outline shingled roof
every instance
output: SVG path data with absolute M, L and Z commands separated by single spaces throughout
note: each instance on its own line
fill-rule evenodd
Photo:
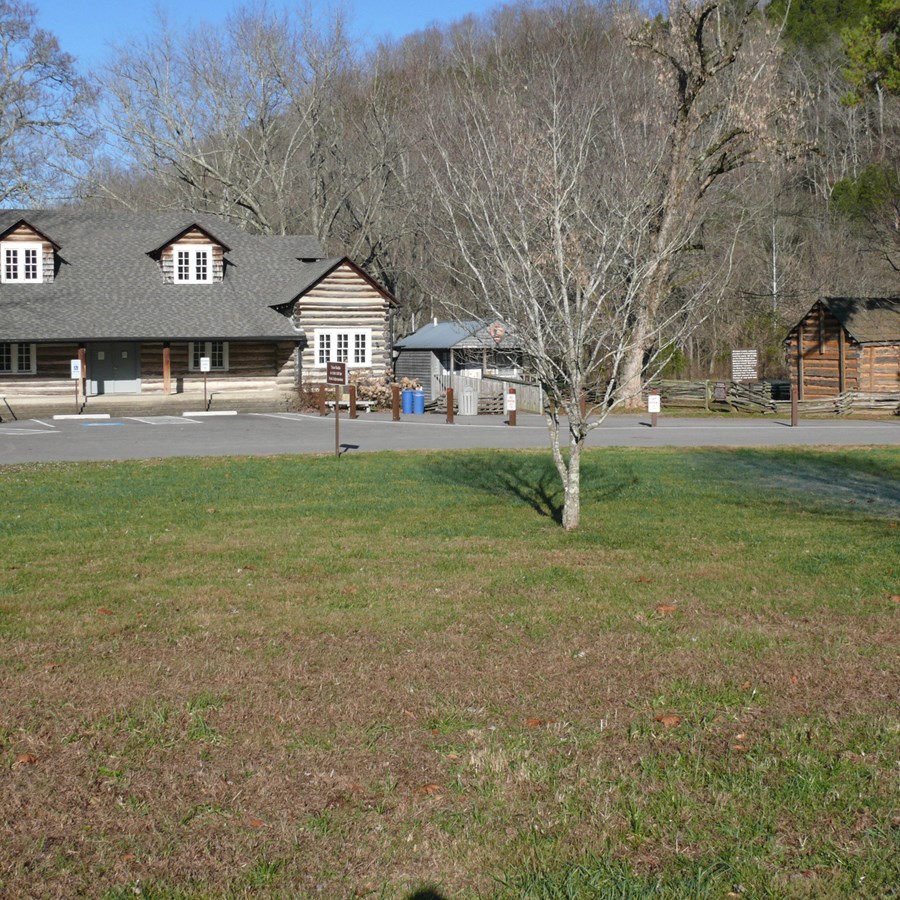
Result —
M 315 237 L 250 235 L 223 218 L 187 212 L 145 213 L 62 210 L 0 210 L 0 236 L 23 220 L 57 246 L 58 267 L 53 283 L 0 285 L 0 340 L 13 341 L 251 339 L 296 339 L 288 314 L 291 303 L 341 263 L 342 258 L 327 258 Z M 221 282 L 206 284 L 166 284 L 154 252 L 195 225 L 227 247 L 224 278 Z
M 834 315 L 854 340 L 859 344 L 892 343 L 900 342 L 900 297 L 888 298 L 847 298 L 827 297 L 820 300 L 823 306 Z

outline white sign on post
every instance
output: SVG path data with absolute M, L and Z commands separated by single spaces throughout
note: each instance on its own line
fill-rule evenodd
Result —
M 661 410 L 661 398 L 659 394 L 648 394 L 648 413 L 659 413 Z
M 510 391 L 505 394 L 506 402 L 506 412 L 516 411 L 517 397 L 516 393 Z
M 201 373 L 207 373 L 211 371 L 211 359 L 208 357 L 200 357 L 200 369 Z
M 70 378 L 74 380 L 82 378 L 82 368 L 80 359 L 72 359 L 70 362 Z

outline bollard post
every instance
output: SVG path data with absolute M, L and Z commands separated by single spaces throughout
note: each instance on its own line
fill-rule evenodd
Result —
M 799 423 L 799 399 L 798 386 L 795 384 L 791 384 L 791 427 L 797 427 Z
M 319 386 L 319 414 L 323 417 L 327 415 L 326 396 L 326 386 L 324 383 Z
M 400 389 L 398 384 L 395 383 L 391 385 L 392 397 L 392 403 L 393 421 L 400 421 Z
M 357 398 L 357 388 L 355 384 L 351 384 L 348 388 L 349 419 L 357 419 L 357 408 L 356 404 Z
M 657 427 L 658 416 L 661 406 L 661 400 L 658 391 L 653 389 L 648 396 L 648 410 L 650 413 L 651 423 L 651 427 Z
M 454 393 L 452 387 L 448 388 L 446 393 L 447 401 L 447 416 L 446 420 L 447 424 L 454 424 Z
M 516 426 L 516 391 L 513 387 L 507 395 L 508 425 L 513 427 Z

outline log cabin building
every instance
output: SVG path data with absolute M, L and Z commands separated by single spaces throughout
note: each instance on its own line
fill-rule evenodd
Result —
M 301 382 L 322 382 L 328 361 L 344 361 L 350 368 L 381 376 L 391 368 L 390 320 L 395 298 L 346 257 L 327 258 L 315 237 L 250 235 L 221 217 L 191 213 L 143 213 L 61 210 L 0 210 L 0 396 L 43 396 L 71 390 L 70 360 L 81 359 L 83 395 L 176 393 L 202 389 L 201 359 L 208 359 L 210 390 L 291 389 Z
M 792 383 L 797 385 L 799 398 L 808 400 L 835 397 L 848 391 L 867 393 L 900 393 L 900 298 L 840 298 L 828 297 L 820 299 L 790 331 L 785 341 Z

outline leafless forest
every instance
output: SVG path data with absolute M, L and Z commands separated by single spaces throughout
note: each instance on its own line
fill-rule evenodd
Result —
M 262 5 L 244 8 L 219 27 L 184 28 L 161 20 L 152 36 L 113 49 L 103 69 L 87 77 L 18 0 L 0 0 L 3 112 L 0 151 L 1 199 L 8 205 L 71 204 L 134 209 L 186 208 L 221 213 L 260 233 L 315 233 L 330 252 L 350 255 L 400 298 L 399 334 L 434 316 L 481 313 L 528 321 L 536 341 L 561 343 L 543 356 L 565 371 L 547 374 L 573 385 L 615 370 L 620 385 L 639 377 L 642 364 L 655 357 L 674 376 L 717 374 L 734 346 L 757 347 L 769 376 L 783 372 L 781 342 L 787 327 L 821 295 L 896 295 L 900 262 L 900 113 L 896 0 L 809 3 L 676 0 L 655 9 L 615 2 L 516 4 L 376 47 L 361 47 L 340 15 L 325 21 L 308 10 L 283 15 Z

